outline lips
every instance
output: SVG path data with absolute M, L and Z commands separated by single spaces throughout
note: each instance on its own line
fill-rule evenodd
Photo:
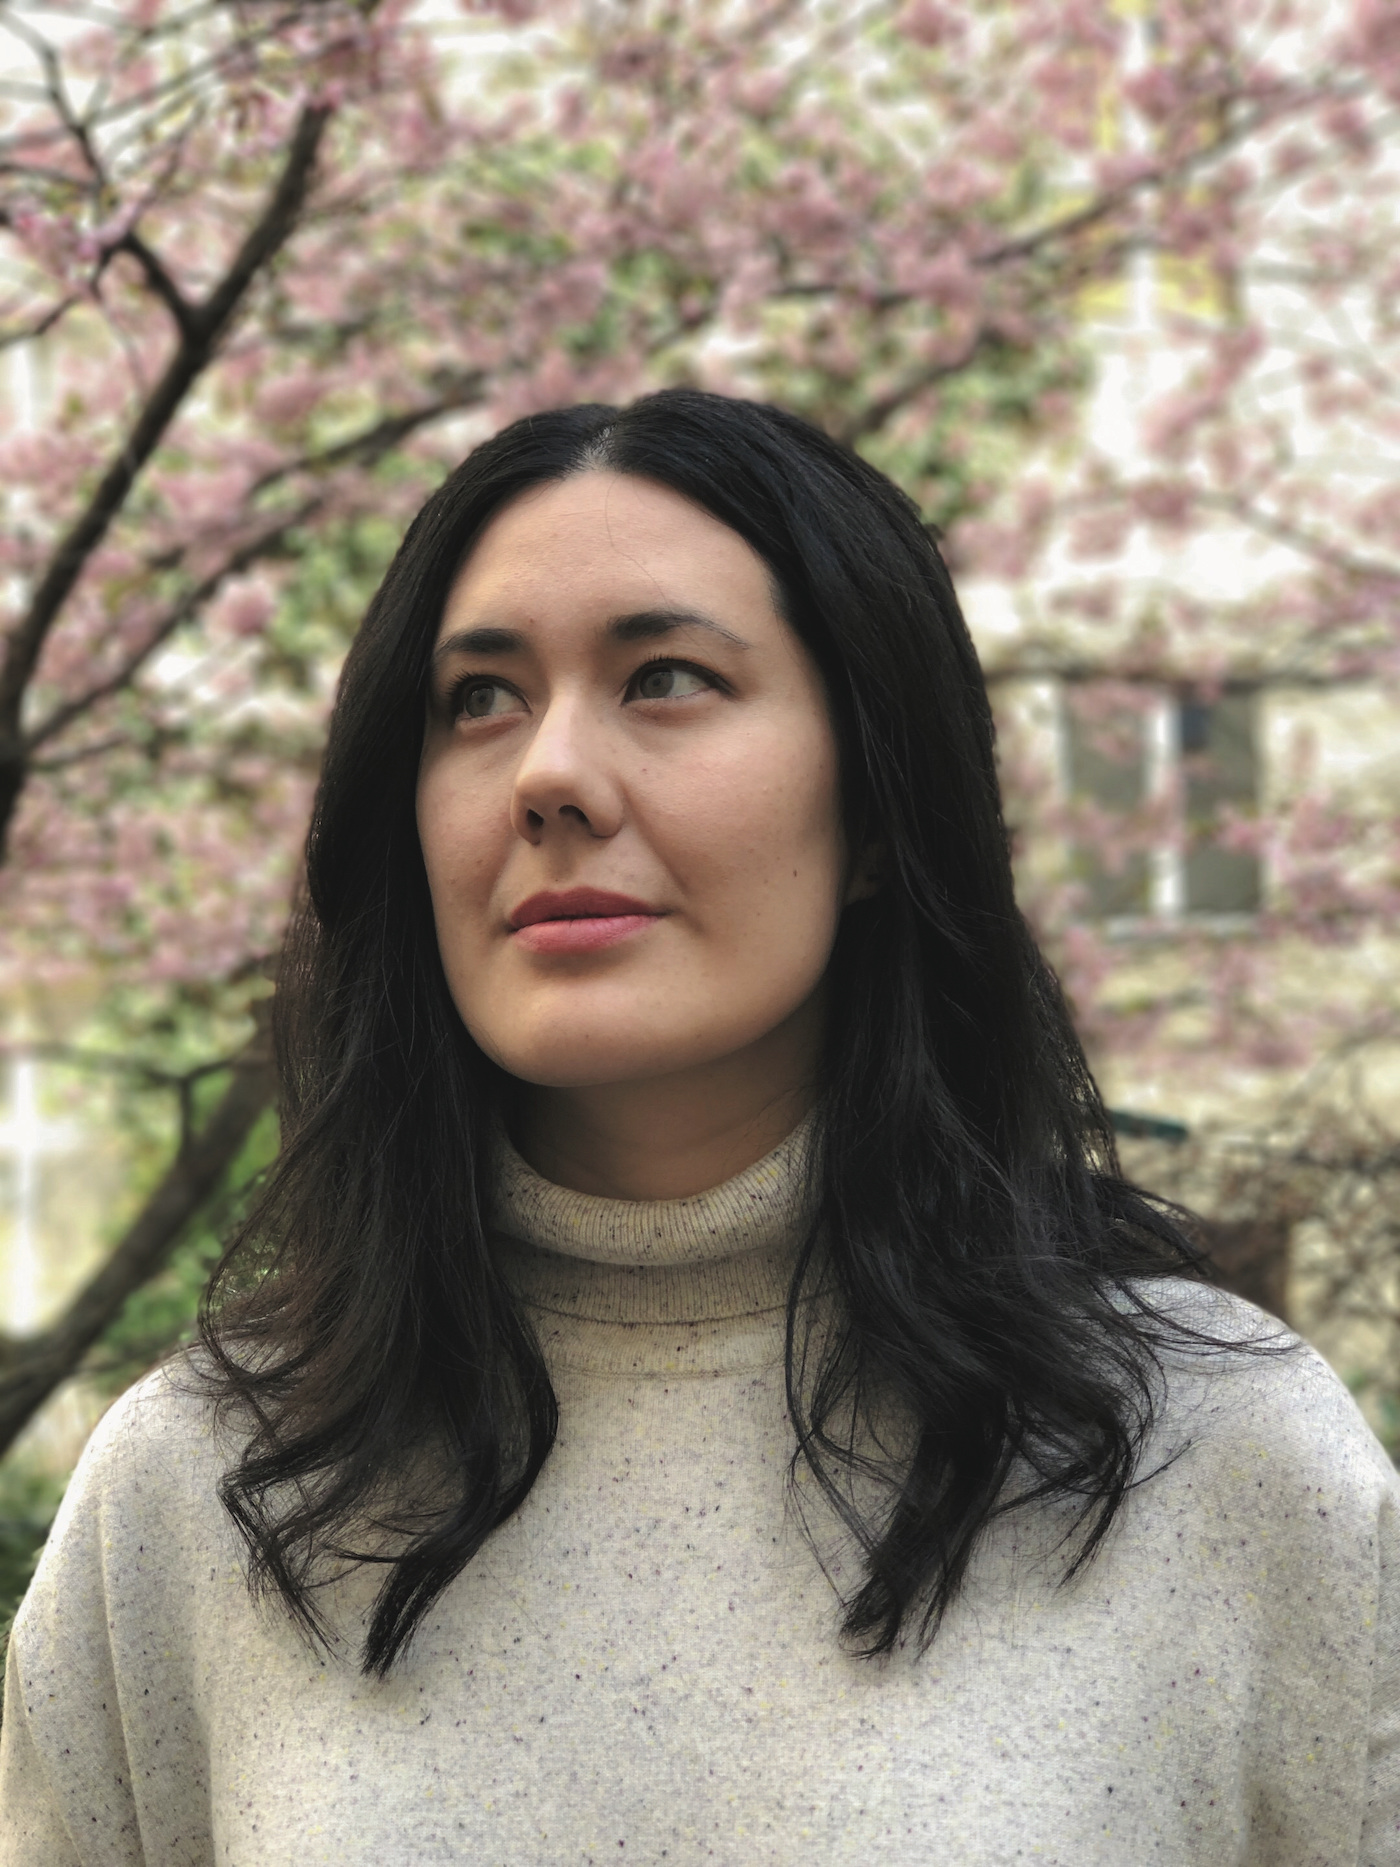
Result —
M 579 954 L 612 946 L 654 926 L 665 913 L 633 898 L 603 890 L 581 888 L 557 892 L 548 890 L 530 897 L 516 908 L 509 917 L 512 941 L 536 954 Z
M 612 892 L 588 888 L 577 888 L 565 891 L 546 891 L 535 894 L 519 905 L 509 917 L 512 930 L 548 921 L 566 921 L 583 919 L 643 916 L 658 918 L 658 911 L 642 901 Z

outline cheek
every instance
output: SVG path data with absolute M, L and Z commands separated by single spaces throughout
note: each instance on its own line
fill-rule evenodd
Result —
M 471 931 L 477 909 L 484 914 L 510 829 L 508 812 L 495 800 L 467 794 L 441 767 L 429 767 L 420 776 L 416 806 L 418 833 L 440 938 L 456 938 Z
M 839 896 L 844 859 L 835 750 L 825 737 L 788 731 L 769 734 L 743 748 L 742 755 L 717 759 L 686 775 L 686 782 L 653 800 L 650 837 L 688 897 L 687 904 L 702 923 L 773 917 L 825 920 L 825 911 Z

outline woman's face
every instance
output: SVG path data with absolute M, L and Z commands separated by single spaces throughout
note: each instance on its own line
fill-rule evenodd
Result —
M 714 1063 L 754 1045 L 808 1007 L 828 962 L 849 880 L 839 816 L 837 749 L 821 680 L 810 656 L 777 611 L 767 566 L 743 539 L 701 508 L 654 482 L 599 470 L 533 489 L 499 511 L 454 581 L 436 643 L 416 809 L 441 954 L 454 1001 L 476 1042 L 507 1071 L 529 1083 L 571 1088 L 647 1079 Z

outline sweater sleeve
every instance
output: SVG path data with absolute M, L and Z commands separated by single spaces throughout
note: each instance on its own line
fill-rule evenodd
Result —
M 11 1655 L 6 1672 L 3 1725 L 0 1735 L 0 1867 L 83 1867 L 63 1818 L 53 1786 L 31 1735 L 17 1655 Z
M 1400 1867 L 1400 1508 L 1392 1491 L 1383 1499 L 1379 1527 L 1380 1570 L 1366 1803 L 1359 1867 Z

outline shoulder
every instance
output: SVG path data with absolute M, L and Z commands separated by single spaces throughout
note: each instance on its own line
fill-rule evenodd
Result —
M 182 1355 L 160 1366 L 123 1393 L 106 1411 L 88 1440 L 70 1486 L 70 1494 L 115 1483 L 132 1484 L 184 1474 L 230 1456 L 231 1440 L 227 1429 L 221 1425 L 217 1404 L 200 1366 L 191 1355 Z
M 1150 1305 L 1176 1326 L 1157 1352 L 1162 1373 L 1161 1402 L 1153 1438 L 1159 1456 L 1180 1464 L 1183 1480 L 1208 1493 L 1218 1506 L 1286 1516 L 1298 1535 L 1305 1521 L 1324 1536 L 1373 1533 L 1383 1520 L 1393 1522 L 1400 1499 L 1400 1476 L 1343 1382 L 1317 1351 L 1277 1320 L 1246 1301 L 1218 1289 L 1165 1278 L 1137 1287 Z
M 96 1427 L 74 1474 L 11 1632 L 3 1754 L 33 1766 L 16 1791 L 10 1828 L 49 1807 L 72 1835 L 87 1836 L 83 1860 L 126 1860 L 149 1815 L 160 1834 L 199 1833 L 207 1768 L 200 1719 L 191 1714 L 213 1655 L 232 1652 L 249 1636 L 248 1592 L 238 1539 L 218 1496 L 218 1481 L 231 1453 L 214 1404 L 186 1357 L 149 1375 L 117 1400 Z M 0 1859 L 12 1858 L 0 1839 Z
M 73 1613 L 78 1601 L 108 1594 L 115 1584 L 145 1586 L 157 1573 L 170 1571 L 226 1542 L 232 1557 L 236 1540 L 218 1496 L 218 1480 L 235 1454 L 235 1442 L 220 1424 L 217 1407 L 188 1358 L 182 1357 L 152 1372 L 113 1403 L 93 1431 L 71 1479 L 16 1624 L 16 1637 L 22 1644 L 28 1627 L 57 1613 Z

